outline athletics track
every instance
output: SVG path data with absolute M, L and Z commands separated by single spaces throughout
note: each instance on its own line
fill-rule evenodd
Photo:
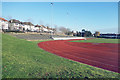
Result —
M 72 40 L 56 40 L 52 41 L 47 41 L 38 43 L 38 46 L 43 49 L 49 52 L 62 57 L 73 60 L 79 62 L 94 66 L 100 68 L 116 72 L 120 72 L 118 68 L 118 44 L 110 43 L 88 43 L 72 42 L 68 42 L 70 41 L 74 41 Z

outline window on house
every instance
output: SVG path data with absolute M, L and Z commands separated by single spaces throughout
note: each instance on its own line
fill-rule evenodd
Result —
M 15 24 L 18 25 L 18 23 Z

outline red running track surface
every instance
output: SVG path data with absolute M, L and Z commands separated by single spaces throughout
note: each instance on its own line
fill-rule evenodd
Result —
M 42 42 L 38 43 L 38 46 L 43 49 L 49 52 L 65 58 L 69 59 L 83 63 L 97 67 L 108 70 L 120 73 L 119 68 L 120 70 L 120 67 L 118 65 L 120 62 L 118 62 L 118 44 L 112 43 L 87 43 L 71 42 L 68 41 L 74 41 L 72 40 L 53 40 L 55 41 L 50 41 Z

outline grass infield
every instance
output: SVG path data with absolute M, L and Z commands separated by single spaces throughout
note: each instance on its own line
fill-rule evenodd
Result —
M 79 42 L 92 43 L 120 43 L 120 40 L 119 42 L 120 39 L 109 39 L 100 38 L 96 38 L 94 39 L 82 40 L 70 41 L 71 42 Z
M 113 72 L 98 68 L 96 68 L 92 66 L 85 64 L 77 62 L 60 57 L 45 51 L 41 49 L 37 46 L 37 43 L 40 41 L 27 41 L 22 39 L 18 39 L 9 35 L 3 34 L 2 35 L 2 71 L 2 77 L 5 78 L 118 78 L 118 73 Z

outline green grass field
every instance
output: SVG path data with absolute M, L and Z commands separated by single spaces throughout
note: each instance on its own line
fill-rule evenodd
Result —
M 120 43 L 120 40 L 119 42 L 120 39 L 107 39 L 100 38 L 96 38 L 94 39 L 82 40 L 70 41 L 71 42 L 80 42 L 93 43 Z
M 118 78 L 118 73 L 113 72 L 98 68 L 97 68 L 84 64 L 70 60 L 57 56 L 51 53 L 45 51 L 41 49 L 37 46 L 37 43 L 40 41 L 27 41 L 22 39 L 18 39 L 9 35 L 3 34 L 2 37 L 2 63 L 2 77 L 5 78 L 61 78 L 59 77 L 66 78 L 73 78 L 71 77 L 78 78 Z

